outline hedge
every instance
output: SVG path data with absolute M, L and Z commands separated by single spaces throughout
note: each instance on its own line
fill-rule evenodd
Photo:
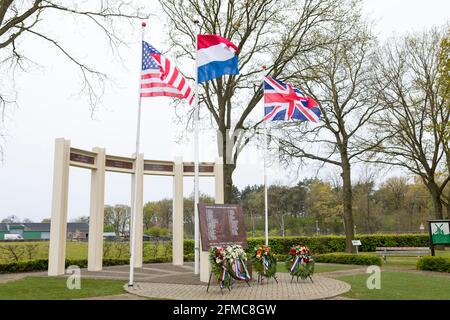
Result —
M 322 254 L 345 251 L 345 236 L 314 236 L 312 237 L 269 237 L 269 244 L 275 254 L 277 254 L 279 261 L 283 261 L 291 246 L 302 244 L 308 246 L 315 257 Z M 394 247 L 401 246 L 408 246 L 415 247 L 428 246 L 428 235 L 424 234 L 402 234 L 394 235 L 376 234 L 374 235 L 358 235 L 354 238 L 361 240 L 362 244 L 359 248 L 359 252 L 374 252 L 376 247 L 390 246 Z M 49 262 L 45 259 L 12 263 L 0 264 L 0 273 L 26 272 L 47 270 Z M 194 240 L 184 240 L 184 249 L 185 261 L 193 261 L 194 257 Z M 253 248 L 264 243 L 265 239 L 261 237 L 259 238 L 248 238 L 248 253 L 252 252 Z M 107 266 L 128 264 L 128 259 L 105 259 L 102 265 Z M 87 267 L 87 258 L 80 260 L 66 260 L 66 267 L 70 265 L 77 265 L 81 267 Z M 171 262 L 171 257 L 165 258 L 157 258 L 144 261 L 144 263 L 165 262 Z
M 417 262 L 416 266 L 418 270 L 425 270 L 443 272 L 449 272 L 450 274 L 450 258 L 439 257 L 433 256 L 424 256 L 426 257 L 421 257 Z
M 18 273 L 23 272 L 42 271 L 46 271 L 48 268 L 48 259 L 40 259 L 38 260 L 33 260 L 17 262 L 5 264 L 0 264 L 0 274 L 5 273 Z M 129 264 L 129 259 L 103 259 L 103 266 L 125 265 Z M 88 263 L 87 259 L 83 259 L 75 260 L 67 259 L 65 262 L 66 269 L 68 266 L 75 265 L 81 268 L 87 268 Z M 173 260 L 169 257 L 165 258 L 161 257 L 159 258 L 155 258 L 144 260 L 143 263 L 161 263 L 170 262 Z M 194 261 L 194 254 L 188 254 L 184 256 L 184 261 Z
M 382 259 L 377 256 L 366 254 L 358 254 L 336 253 L 329 253 L 327 254 L 320 254 L 312 256 L 316 262 L 329 263 L 347 264 L 360 265 L 375 265 L 382 266 Z
M 314 236 L 312 237 L 269 237 L 269 245 L 275 254 L 280 255 L 287 254 L 291 246 L 302 244 L 310 248 L 313 254 L 322 254 L 336 252 L 341 252 L 345 251 L 345 236 Z M 427 234 L 399 234 L 395 235 L 391 234 L 374 234 L 372 235 L 358 235 L 354 238 L 361 240 L 362 245 L 358 248 L 360 252 L 374 252 L 377 247 L 385 247 L 389 246 L 394 247 L 424 247 L 429 246 L 429 239 Z M 253 248 L 264 243 L 265 239 L 261 237 L 259 238 L 248 238 L 248 253 L 252 252 Z M 193 254 L 194 250 L 194 240 L 184 240 L 184 254 Z

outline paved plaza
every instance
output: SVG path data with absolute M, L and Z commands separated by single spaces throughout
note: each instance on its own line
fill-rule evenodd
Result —
M 278 284 L 274 280 L 266 281 L 261 285 L 253 281 L 249 287 L 246 283 L 234 283 L 231 292 L 226 289 L 221 290 L 215 280 L 207 293 L 205 285 L 196 285 L 157 283 L 139 282 L 132 288 L 124 287 L 129 292 L 141 296 L 151 298 L 161 298 L 185 300 L 300 300 L 323 299 L 330 298 L 344 293 L 350 290 L 350 285 L 337 280 L 320 276 L 313 276 L 314 284 L 309 280 L 302 280 L 290 282 L 291 279 L 288 273 L 280 273 L 278 276 Z
M 145 264 L 143 268 L 135 269 L 135 286 L 129 289 L 127 285 L 123 286 L 129 293 L 147 298 L 191 300 L 207 300 L 211 299 L 226 300 L 299 300 L 324 299 L 331 298 L 342 294 L 350 290 L 350 285 L 335 279 L 319 275 L 313 275 L 313 283 L 309 280 L 294 280 L 291 284 L 291 278 L 288 273 L 278 273 L 278 284 L 273 280 L 265 281 L 261 284 L 251 280 L 249 287 L 245 282 L 234 282 L 232 290 L 220 290 L 217 281 L 213 278 L 209 291 L 206 293 L 207 285 L 199 281 L 198 276 L 194 275 L 193 263 L 187 263 L 182 266 L 175 266 L 166 263 Z M 103 278 L 128 280 L 128 266 L 105 267 L 103 271 L 92 272 L 82 269 L 83 278 Z
M 364 268 L 331 272 L 324 274 L 314 274 L 313 283 L 309 280 L 292 281 L 288 273 L 277 273 L 278 284 L 273 280 L 265 280 L 261 285 L 254 280 L 250 281 L 250 287 L 244 282 L 234 282 L 231 292 L 226 289 L 220 290 L 217 281 L 213 277 L 208 293 L 206 283 L 200 282 L 199 277 L 194 275 L 194 264 L 189 262 L 182 266 L 174 266 L 169 263 L 158 263 L 146 264 L 141 268 L 135 268 L 135 284 L 134 288 L 128 288 L 127 284 L 129 277 L 129 265 L 105 267 L 102 271 L 91 272 L 81 268 L 82 278 L 105 279 L 123 280 L 125 289 L 129 293 L 113 296 L 85 298 L 96 300 L 110 299 L 117 300 L 138 300 L 147 298 L 185 300 L 300 300 L 323 299 L 341 299 L 340 295 L 350 290 L 350 284 L 334 279 L 335 276 L 365 272 Z M 29 273 L 9 274 L 0 275 L 0 283 L 17 280 L 29 276 L 46 276 L 48 272 L 33 272 Z

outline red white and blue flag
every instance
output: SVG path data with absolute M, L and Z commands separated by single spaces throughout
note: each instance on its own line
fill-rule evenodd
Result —
M 170 60 L 165 57 L 147 42 L 143 41 L 142 46 L 142 67 L 141 74 L 140 97 L 154 97 L 163 96 L 179 98 L 183 98 L 187 100 L 190 105 L 192 105 L 194 98 L 194 93 L 188 84 L 186 79 Z
M 201 83 L 220 77 L 226 74 L 234 75 L 239 74 L 238 65 L 238 47 L 227 39 L 217 35 L 197 35 L 197 54 L 198 76 L 198 82 Z
M 317 123 L 319 121 L 321 112 L 316 101 L 299 90 L 290 84 L 286 84 L 280 81 L 270 77 L 264 77 L 264 91 L 265 121 L 275 121 L 279 120 L 286 121 L 292 120 L 309 121 Z

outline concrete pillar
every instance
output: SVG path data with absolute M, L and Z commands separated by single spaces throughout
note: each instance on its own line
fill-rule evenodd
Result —
M 224 204 L 224 199 L 223 176 L 223 162 L 222 158 L 216 158 L 214 166 L 215 188 L 215 204 Z M 203 251 L 201 247 L 200 262 L 200 281 L 204 282 L 208 282 L 210 272 L 209 255 L 208 251 Z
M 223 160 L 221 157 L 217 157 L 215 161 L 214 169 L 215 183 L 215 203 L 218 204 L 224 204 L 224 187 L 223 166 Z
M 183 196 L 183 162 L 182 157 L 175 157 L 174 162 L 173 194 L 173 207 L 172 230 L 172 255 L 173 265 L 183 265 L 184 253 L 184 230 L 183 226 L 184 222 L 183 215 L 184 217 Z
M 102 270 L 103 250 L 103 237 L 104 215 L 104 200 L 105 178 L 105 149 L 99 148 L 94 148 L 93 151 L 97 153 L 96 160 L 96 169 L 91 169 L 91 183 L 90 206 L 89 228 L 88 249 L 88 271 L 98 271 Z
M 139 154 L 135 163 L 135 172 L 132 179 L 132 208 L 135 207 L 136 212 L 135 235 L 135 250 L 134 254 L 135 260 L 135 268 L 142 268 L 143 258 L 143 179 L 144 159 L 143 154 Z M 134 199 L 136 199 L 136 204 L 134 200 Z
M 62 138 L 57 138 L 55 142 L 54 164 L 53 177 L 52 205 L 50 235 L 49 254 L 48 276 L 52 276 L 63 275 L 65 272 L 65 257 L 66 241 L 67 219 L 68 197 L 69 168 L 70 154 L 70 140 L 66 140 Z

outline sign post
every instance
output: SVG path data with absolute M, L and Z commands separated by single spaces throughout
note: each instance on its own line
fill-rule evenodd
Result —
M 358 247 L 361 246 L 361 241 L 359 240 L 352 240 L 352 245 L 356 247 L 356 254 L 358 254 Z
M 435 257 L 435 253 L 434 246 L 437 245 L 441 245 L 450 246 L 450 220 L 429 220 L 429 233 L 430 243 L 431 255 Z

